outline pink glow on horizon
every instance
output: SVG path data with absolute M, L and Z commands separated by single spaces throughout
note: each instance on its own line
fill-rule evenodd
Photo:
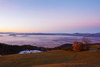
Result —
M 38 32 L 42 33 L 49 32 L 47 33 L 58 32 L 70 32 L 72 29 L 72 32 L 76 32 L 76 31 L 80 32 L 80 30 L 83 30 L 84 33 L 86 29 L 86 27 L 88 31 L 85 32 L 98 32 L 100 28 L 100 1 L 98 0 L 63 0 L 65 1 L 59 0 L 12 0 L 0 0 L 0 32 Z M 91 31 L 90 31 L 91 29 L 96 29 Z

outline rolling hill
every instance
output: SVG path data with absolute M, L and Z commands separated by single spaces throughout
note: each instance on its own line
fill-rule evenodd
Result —
M 100 50 L 99 50 L 96 52 L 85 51 L 81 52 L 68 51 L 60 50 L 53 50 L 51 51 L 50 51 L 38 53 L 22 54 L 16 54 L 8 55 L 0 56 L 0 67 L 52 67 L 50 66 L 55 67 L 77 67 L 75 66 L 80 67 L 80 66 L 83 67 L 95 67 L 93 66 L 98 67 L 100 67 Z

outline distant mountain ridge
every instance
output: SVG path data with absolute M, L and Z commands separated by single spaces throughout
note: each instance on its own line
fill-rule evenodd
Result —
M 79 36 L 92 37 L 100 37 L 100 33 L 19 33 L 7 32 L 0 32 L 0 34 L 7 34 L 14 35 L 12 34 L 17 35 L 64 35 L 75 36 Z

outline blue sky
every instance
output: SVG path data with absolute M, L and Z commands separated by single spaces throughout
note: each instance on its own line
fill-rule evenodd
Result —
M 78 32 L 83 33 L 93 33 L 100 32 L 99 30 L 100 28 L 100 0 L 0 0 L 0 32 L 26 32 L 30 33 L 34 32 L 36 33 L 40 32 L 41 33 L 74 33 Z

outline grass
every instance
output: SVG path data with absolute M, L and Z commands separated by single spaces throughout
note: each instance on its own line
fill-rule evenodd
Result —
M 58 64 L 49 64 L 45 65 L 33 66 L 34 67 L 100 67 L 100 66 L 96 65 L 93 65 L 92 63 L 92 65 L 84 63 L 62 63 Z
M 72 48 L 62 48 L 62 50 L 70 51 L 74 51 L 73 50 Z
M 75 67 L 73 66 L 77 67 L 75 66 L 80 67 L 80 66 L 83 67 L 95 67 L 93 66 L 98 67 L 100 67 L 100 53 L 99 49 L 97 52 L 91 52 L 87 51 L 79 52 L 70 51 L 58 50 L 52 50 L 54 51 L 50 51 L 38 53 L 24 54 L 14 54 L 10 55 L 0 56 L 0 67 Z
M 92 45 L 88 47 L 92 48 L 90 49 L 96 49 L 100 48 L 100 46 Z

